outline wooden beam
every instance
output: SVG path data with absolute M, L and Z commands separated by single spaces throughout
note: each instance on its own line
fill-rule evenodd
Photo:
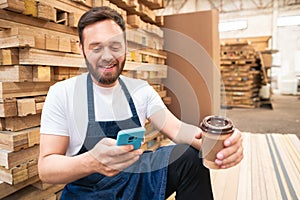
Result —
M 48 91 L 50 86 L 54 84 L 54 82 L 41 82 L 37 83 L 29 82 L 0 82 L 0 99 L 12 98 L 17 97 L 35 96 L 42 95 L 46 95 Z
M 81 67 L 85 66 L 84 61 L 84 60 L 81 55 L 69 53 L 62 52 L 48 51 L 30 48 L 23 48 L 25 49 L 20 49 L 20 54 L 19 61 L 20 59 L 20 64 L 29 65 L 34 65 L 32 64 L 39 65 L 62 66 L 69 67 Z
M 53 6 L 51 6 L 48 4 L 40 2 L 37 3 L 38 14 L 37 12 L 37 17 L 42 19 L 44 20 L 51 21 L 55 21 L 55 12 L 56 12 Z
M 53 77 L 52 76 L 52 71 L 50 66 L 33 66 L 33 82 L 49 82 L 51 81 Z
M 28 173 L 27 164 L 25 163 L 22 164 L 17 166 L 11 169 L 7 169 L 3 167 L 0 167 L 0 179 L 5 182 L 12 185 L 17 184 L 24 181 L 28 179 Z
M 6 169 L 10 169 L 24 163 L 30 162 L 30 161 L 38 158 L 39 152 L 39 146 L 37 145 L 34 146 L 29 148 L 23 149 L 19 151 L 14 152 L 1 149 L 0 150 L 0 166 L 2 166 L 6 168 Z
M 23 35 L 21 36 L 14 36 L 2 38 L 0 38 L 0 48 L 4 48 L 19 47 L 35 47 L 35 40 L 34 36 L 27 36 Z
M 39 144 L 39 141 L 36 140 L 39 138 L 40 127 L 36 127 L 34 128 L 30 128 L 25 130 L 19 131 L 0 131 L 0 148 L 3 149 L 10 151 L 17 151 L 36 145 L 34 144 Z
M 36 114 L 34 115 L 30 115 L 22 117 L 13 117 L 1 118 L 2 129 L 4 130 L 11 131 L 17 131 L 24 130 L 30 128 L 36 127 L 40 125 L 40 120 L 41 114 Z
M 1 0 L 0 3 L 0 7 L 1 9 L 5 9 L 15 12 L 19 13 L 23 13 L 25 9 L 24 1 L 22 0 Z
M 35 0 L 24 0 L 25 9 L 23 13 L 23 14 L 27 15 L 31 15 L 32 16 L 37 17 L 38 13 L 37 6 L 37 1 Z
M 0 65 L 14 65 L 19 63 L 19 58 L 18 58 L 19 53 L 19 49 L 17 48 L 12 48 L 8 49 L 0 49 Z
M 61 191 L 64 187 L 63 183 L 59 185 L 53 185 L 45 190 L 39 190 L 39 189 L 32 186 L 29 186 L 7 197 L 6 196 L 6 200 L 13 200 L 17 199 L 28 200 L 36 199 L 34 198 L 38 197 L 41 199 L 52 199 L 57 192 Z M 55 198 L 56 200 L 56 197 Z
M 12 99 L 7 99 L 1 100 L 0 98 L 0 117 L 9 117 L 16 116 L 17 114 L 17 108 L 16 99 L 14 98 Z
M 3 199 L 5 197 L 9 196 L 9 195 L 14 193 L 25 187 L 34 183 L 40 180 L 38 176 L 34 176 L 36 177 L 29 178 L 29 179 L 19 183 L 15 185 L 11 185 L 6 183 L 2 181 L 0 181 L 0 199 Z
M 59 37 L 59 40 L 58 51 L 65 52 L 70 52 L 72 51 L 71 46 L 71 39 L 66 37 Z
M 77 42 L 78 38 L 77 36 L 50 31 L 46 29 L 42 29 L 33 27 L 31 28 L 21 25 L 18 27 L 13 27 L 6 30 L 0 31 L 0 48 L 19 47 L 34 47 L 38 49 L 45 49 L 57 51 L 68 52 L 73 52 L 79 54 L 80 52 L 75 48 L 73 51 L 72 42 L 73 41 Z M 16 24 L 11 24 L 14 25 Z
M 4 19 L 3 20 L 15 23 L 19 23 L 25 25 L 29 25 L 29 26 L 42 28 L 58 32 L 65 33 L 77 36 L 78 34 L 76 29 L 62 25 L 51 22 L 48 22 L 44 20 L 23 15 L 24 14 L 19 14 L 11 11 L 0 9 L 0 19 Z
M 69 16 L 69 26 L 74 27 L 76 27 L 77 28 L 79 20 L 82 15 L 82 13 L 70 13 Z
M 18 116 L 22 117 L 23 116 L 32 115 L 36 114 L 35 99 L 33 98 L 20 98 L 22 99 L 17 99 L 18 115 Z
M 24 82 L 26 81 L 31 82 L 33 77 L 32 70 L 32 66 L 24 66 L 18 65 L 14 65 L 12 66 L 1 66 L 0 69 L 0 80 L 3 82 Z

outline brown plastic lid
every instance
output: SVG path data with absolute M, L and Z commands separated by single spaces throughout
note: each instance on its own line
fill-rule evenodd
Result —
M 225 117 L 221 116 L 206 116 L 200 124 L 200 128 L 205 132 L 216 134 L 227 134 L 233 132 L 234 127 L 232 121 L 229 119 Z

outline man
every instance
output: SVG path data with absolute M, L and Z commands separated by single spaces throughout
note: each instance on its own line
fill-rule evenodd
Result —
M 201 143 L 201 130 L 197 127 L 181 122 L 167 109 L 154 89 L 145 81 L 125 77 L 121 75 L 125 62 L 126 46 L 125 25 L 121 16 L 113 10 L 107 7 L 96 7 L 85 13 L 81 18 L 78 25 L 80 48 L 85 59 L 89 73 L 57 83 L 50 88 L 43 110 L 41 125 L 40 155 L 38 165 L 40 177 L 42 181 L 55 184 L 60 183 L 67 183 L 62 194 L 62 199 L 139 199 L 152 200 L 164 199 L 176 191 L 176 199 L 213 199 L 209 174 L 209 170 L 202 165 L 202 159 L 198 156 Z M 144 126 L 146 118 L 165 135 L 178 144 L 161 148 L 153 152 L 136 150 L 130 145 L 117 146 L 115 140 L 119 130 Z M 238 164 L 242 158 L 241 134 L 237 129 L 232 136 L 224 142 L 225 148 L 217 154 L 216 164 L 223 168 L 227 168 Z

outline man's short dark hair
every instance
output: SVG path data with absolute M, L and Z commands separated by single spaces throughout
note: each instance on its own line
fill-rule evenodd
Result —
M 117 12 L 109 7 L 105 6 L 101 7 L 95 7 L 91 9 L 82 15 L 78 23 L 78 32 L 80 41 L 83 45 L 83 35 L 82 33 L 85 27 L 91 24 L 93 24 L 97 22 L 102 21 L 109 19 L 110 19 L 117 23 L 123 31 L 124 33 L 124 38 L 125 36 L 125 30 L 126 28 L 124 20 L 122 16 Z

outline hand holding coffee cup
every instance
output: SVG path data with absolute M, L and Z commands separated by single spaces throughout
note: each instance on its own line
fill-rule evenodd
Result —
M 206 116 L 200 124 L 200 128 L 201 128 L 203 132 L 202 135 L 202 147 L 203 165 L 211 169 L 218 169 L 221 167 L 215 163 L 217 153 L 224 148 L 224 141 L 232 135 L 234 131 L 234 127 L 232 121 L 229 119 L 225 117 L 221 116 Z

